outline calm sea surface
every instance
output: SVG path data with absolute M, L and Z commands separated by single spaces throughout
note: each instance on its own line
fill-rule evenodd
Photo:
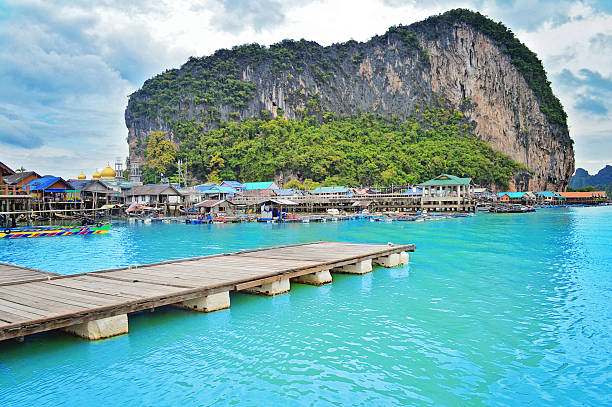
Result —
M 57 331 L 28 336 L 24 343 L 0 342 L 0 406 L 233 405 L 261 406 L 282 405 L 356 405 L 379 406 L 421 405 L 612 406 L 612 207 L 543 210 L 529 214 L 486 214 L 468 218 L 426 222 L 293 224 L 184 225 L 180 224 L 117 226 L 108 235 L 0 241 L 0 261 L 66 274 L 258 247 L 323 240 L 417 244 L 409 266 L 390 269 L 378 268 L 366 276 L 334 275 L 334 283 L 320 288 L 293 284 L 290 294 L 270 298 L 239 294 L 232 295 L 231 309 L 209 314 L 166 308 L 130 316 L 130 334 L 92 343 Z

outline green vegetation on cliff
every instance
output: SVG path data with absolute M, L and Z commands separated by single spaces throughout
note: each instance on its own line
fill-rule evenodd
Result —
M 460 112 L 439 108 L 429 108 L 405 122 L 371 114 L 338 118 L 329 112 L 321 123 L 312 117 L 301 120 L 291 121 L 282 118 L 270 119 L 250 119 L 240 122 L 225 123 L 221 128 L 205 132 L 200 124 L 192 122 L 176 122 L 174 132 L 181 144 L 178 154 L 192 174 L 201 180 L 238 179 L 244 181 L 270 180 L 282 172 L 286 177 L 291 176 L 331 185 L 413 184 L 444 173 L 473 177 L 477 183 L 497 184 L 505 187 L 512 174 L 525 168 L 471 135 L 471 127 Z

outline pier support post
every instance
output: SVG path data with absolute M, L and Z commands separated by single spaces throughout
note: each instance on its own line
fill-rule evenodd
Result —
M 104 318 L 83 323 L 64 328 L 65 331 L 88 340 L 97 340 L 110 337 L 128 333 L 128 318 L 127 314 L 123 314 L 115 316 Z
M 211 294 L 178 303 L 174 306 L 200 312 L 212 312 L 225 309 L 230 308 L 230 300 L 229 291 L 225 291 L 219 293 Z
M 292 282 L 303 284 L 319 286 L 331 283 L 332 282 L 332 278 L 331 274 L 329 270 L 321 271 L 296 277 L 291 279 Z
M 409 253 L 405 251 L 403 251 L 399 253 L 400 257 L 400 261 L 402 265 L 409 264 Z
M 374 263 L 381 266 L 386 267 L 395 267 L 401 264 L 400 254 L 398 253 L 394 253 L 386 256 L 382 256 L 375 259 L 374 258 Z
M 270 283 L 262 284 L 264 285 L 248 288 L 242 291 L 252 294 L 271 296 L 279 295 L 286 293 L 290 291 L 290 278 L 283 278 Z
M 368 273 L 372 271 L 372 258 L 367 260 L 363 260 L 356 263 L 334 268 L 331 270 L 334 272 L 344 273 L 351 274 L 364 274 Z

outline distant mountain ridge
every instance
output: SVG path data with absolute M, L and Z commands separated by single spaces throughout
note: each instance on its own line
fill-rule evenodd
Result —
M 612 181 L 612 165 L 607 165 L 598 172 L 598 173 L 594 175 L 590 175 L 589 172 L 582 168 L 578 168 L 573 176 L 570 181 L 569 186 L 572 188 L 581 188 L 587 186 L 593 186 L 595 187 L 599 185 L 604 186 L 609 186 Z

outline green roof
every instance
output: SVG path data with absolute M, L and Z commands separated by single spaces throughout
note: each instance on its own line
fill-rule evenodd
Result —
M 441 174 L 435 178 L 427 181 L 417 185 L 422 186 L 430 186 L 453 185 L 468 185 L 472 183 L 472 178 L 463 178 L 452 175 L 446 174 Z
M 263 190 L 270 189 L 270 188 L 274 189 L 278 188 L 274 182 L 248 182 L 244 184 L 246 190 Z

